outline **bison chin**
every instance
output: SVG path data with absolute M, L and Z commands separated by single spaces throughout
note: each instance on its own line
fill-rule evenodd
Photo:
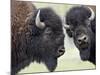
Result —
M 85 49 L 80 51 L 80 56 L 83 61 L 85 61 L 89 60 L 90 54 L 90 50 L 89 49 Z
M 46 66 L 50 72 L 52 72 L 56 69 L 57 65 L 57 58 L 50 58 L 46 60 L 45 63 Z

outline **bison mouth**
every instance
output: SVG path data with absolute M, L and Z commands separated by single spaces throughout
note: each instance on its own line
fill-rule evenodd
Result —
M 81 50 L 80 53 L 81 58 L 83 61 L 87 61 L 88 60 L 90 56 L 90 52 L 89 49 L 83 49 L 85 50 Z
M 57 54 L 55 54 L 55 57 L 51 57 L 46 60 L 45 63 L 49 71 L 52 72 L 56 69 L 57 63 L 57 58 L 61 56 L 65 53 L 65 50 L 63 46 L 60 46 L 57 50 Z
M 88 46 L 88 42 L 84 42 L 80 44 L 79 43 L 79 47 L 82 49 L 87 49 L 89 45 Z

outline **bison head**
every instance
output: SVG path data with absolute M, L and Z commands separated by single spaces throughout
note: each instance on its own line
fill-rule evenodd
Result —
M 63 32 L 62 23 L 60 17 L 50 8 L 42 8 L 44 9 L 39 9 L 35 11 L 34 10 L 34 14 L 30 14 L 26 20 L 26 22 L 28 25 L 28 31 L 26 37 L 27 35 L 27 53 L 31 55 L 28 55 L 33 58 L 34 61 L 41 62 L 45 63 L 45 64 L 49 70 L 50 71 L 54 71 L 57 65 L 57 58 L 64 54 L 65 50 L 64 49 L 64 36 Z
M 81 59 L 84 60 L 89 60 L 91 55 L 93 51 L 91 50 L 94 50 L 90 48 L 95 46 L 92 45 L 94 45 L 95 37 L 95 36 L 91 27 L 91 23 L 95 17 L 95 15 L 92 9 L 88 7 L 82 6 L 76 6 L 78 7 L 74 7 L 69 10 L 66 16 L 66 25 L 65 27 L 67 32 L 70 37 L 73 37 L 74 41 L 74 42 L 76 46 L 79 50 Z

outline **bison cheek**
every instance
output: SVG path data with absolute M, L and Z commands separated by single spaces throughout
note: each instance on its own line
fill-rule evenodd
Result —
M 56 69 L 57 63 L 57 58 L 48 58 L 45 62 L 45 64 L 49 71 L 52 72 Z

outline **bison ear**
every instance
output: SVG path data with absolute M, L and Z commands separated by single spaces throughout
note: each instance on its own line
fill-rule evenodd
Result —
M 40 10 L 38 10 L 38 12 L 36 16 L 35 23 L 38 28 L 43 29 L 45 27 L 45 23 L 43 22 L 41 22 L 40 17 Z
M 70 25 L 65 25 L 64 27 L 69 37 L 72 37 L 72 32 L 70 28 Z
M 63 19 L 63 23 L 64 22 L 63 26 L 65 29 L 69 37 L 72 37 L 72 33 L 70 27 L 70 25 L 66 24 L 65 25 L 66 21 L 64 17 Z

